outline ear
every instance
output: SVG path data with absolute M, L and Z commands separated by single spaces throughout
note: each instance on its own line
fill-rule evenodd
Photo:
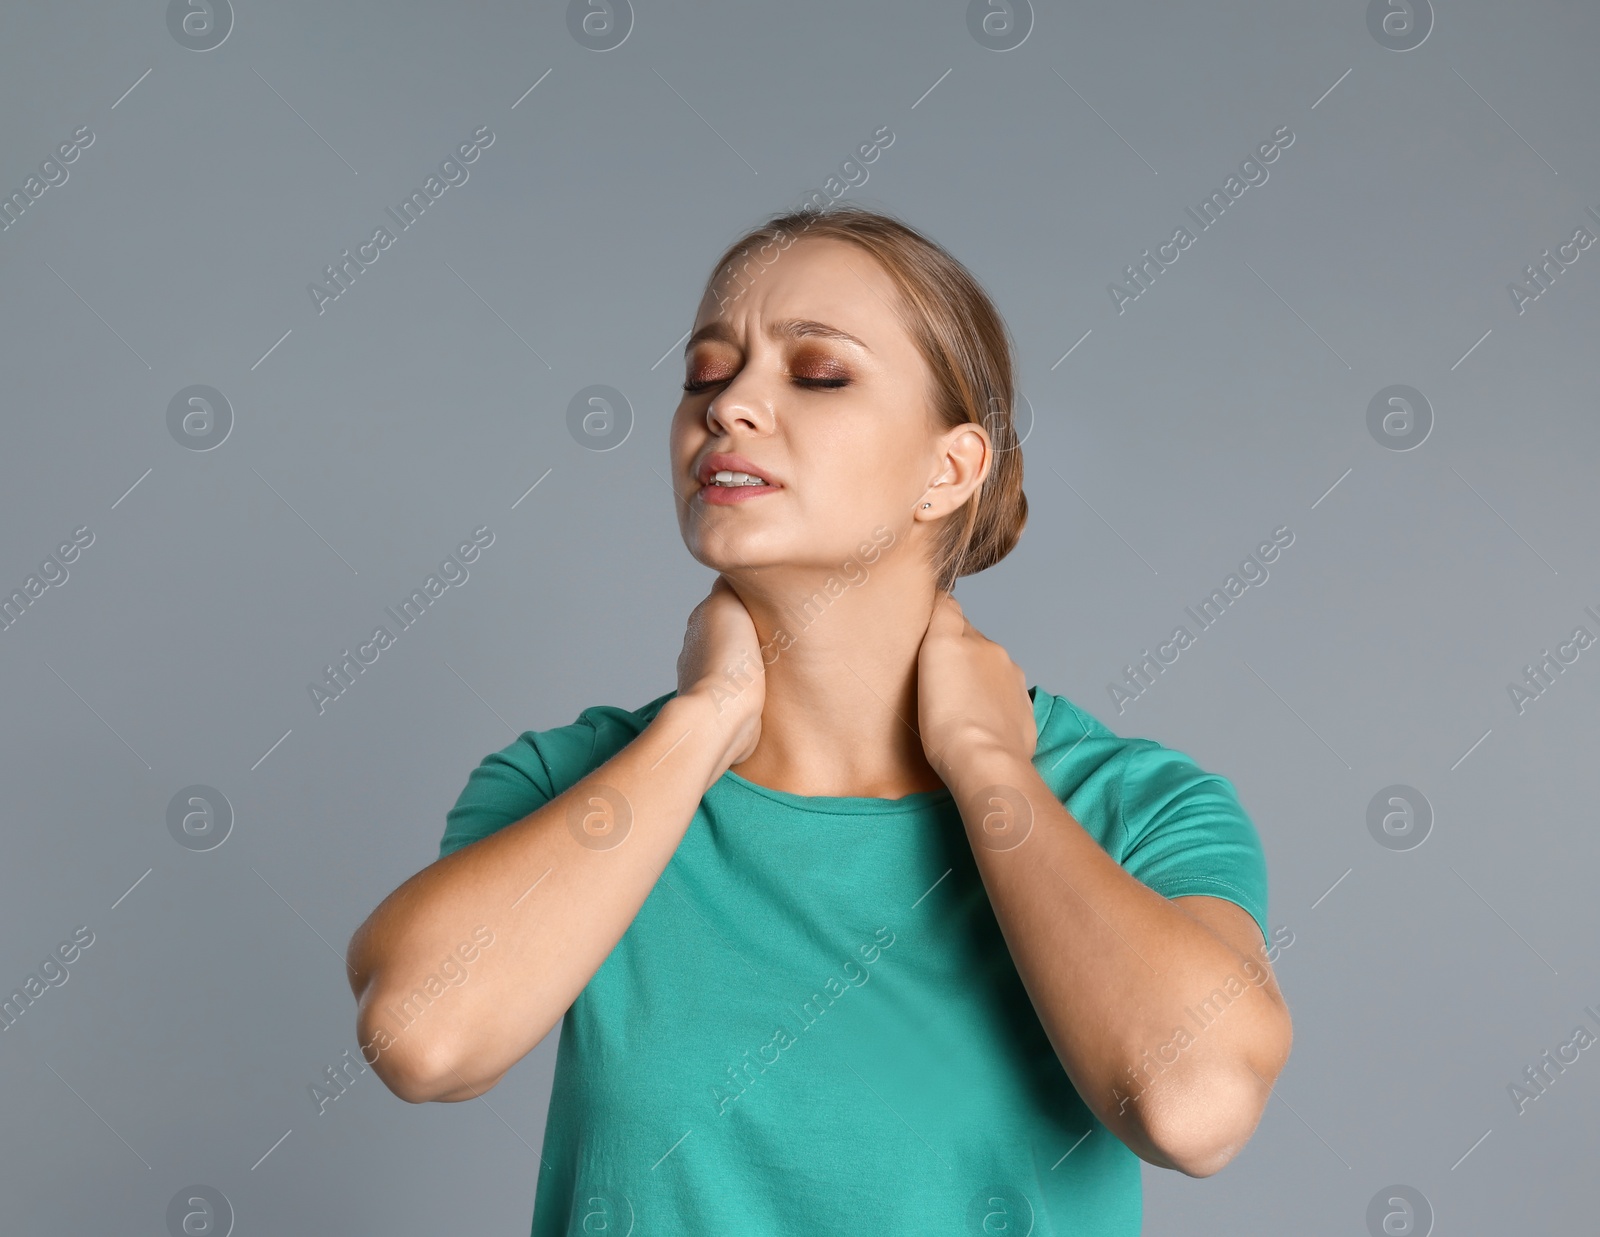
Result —
M 926 512 L 917 511 L 930 519 L 940 518 L 960 508 L 982 485 L 992 461 L 992 448 L 986 430 L 977 423 L 970 422 L 946 431 L 941 437 L 938 445 L 940 470 L 930 481 L 923 500 L 933 504 Z

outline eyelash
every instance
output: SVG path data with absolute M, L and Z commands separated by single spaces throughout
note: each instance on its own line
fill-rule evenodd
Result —
M 806 386 L 828 389 L 838 389 L 848 384 L 849 380 L 844 378 L 796 378 L 795 381 Z M 721 383 L 709 382 L 694 383 L 686 381 L 682 388 L 685 393 L 699 393 Z

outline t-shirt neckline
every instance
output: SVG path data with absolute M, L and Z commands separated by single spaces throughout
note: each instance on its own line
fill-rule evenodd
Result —
M 879 814 L 888 812 L 921 810 L 953 798 L 948 787 L 915 792 L 896 798 L 857 796 L 825 796 L 803 795 L 757 784 L 729 769 L 724 772 L 721 779 L 794 810 L 836 815 L 847 814 Z
M 857 796 L 808 796 L 760 785 L 736 773 L 730 768 L 723 773 L 719 781 L 725 781 L 794 810 L 827 814 L 879 814 L 888 812 L 921 810 L 954 799 L 948 787 L 915 792 L 896 798 Z M 1047 696 L 1042 707 L 1038 686 L 1029 688 L 1029 695 L 1034 704 L 1036 723 L 1041 734 L 1054 701 Z

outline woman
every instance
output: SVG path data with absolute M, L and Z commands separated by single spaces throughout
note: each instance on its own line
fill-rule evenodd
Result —
M 679 528 L 692 557 L 721 574 L 689 619 L 674 690 L 636 709 L 589 707 L 570 725 L 528 733 L 475 768 L 449 816 L 438 859 L 391 894 L 353 937 L 349 955 L 364 1055 L 393 1092 L 414 1103 L 482 1095 L 562 1021 L 532 1232 L 751 1234 L 1139 1233 L 1141 1160 L 1198 1177 L 1220 1170 L 1252 1134 L 1290 1047 L 1290 1020 L 1266 959 L 1266 872 L 1258 836 L 1227 781 L 1151 740 L 1120 738 L 1067 700 L 1040 688 L 965 619 L 950 587 L 1008 554 L 1025 523 L 1008 332 L 981 288 L 944 250 L 887 215 L 848 208 L 780 216 L 739 240 L 713 269 L 686 350 L 687 378 L 669 442 Z

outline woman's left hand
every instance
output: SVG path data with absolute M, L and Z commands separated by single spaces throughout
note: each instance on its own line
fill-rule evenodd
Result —
M 1037 746 L 1037 728 L 1025 674 L 1002 646 L 984 637 L 965 617 L 960 605 L 950 594 L 939 593 L 918 656 L 918 727 L 928 761 L 947 786 L 967 753 L 986 750 L 1009 753 L 1031 761 Z

